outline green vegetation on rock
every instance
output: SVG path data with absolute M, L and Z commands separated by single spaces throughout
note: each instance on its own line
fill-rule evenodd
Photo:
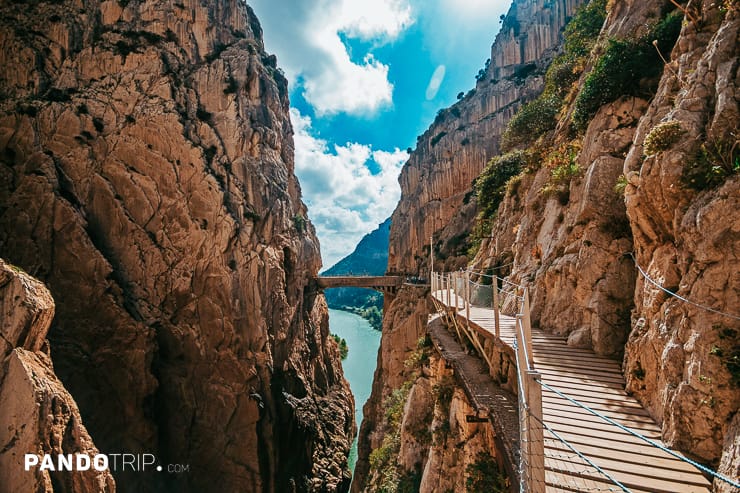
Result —
M 344 338 L 340 338 L 340 336 L 335 334 L 331 334 L 332 338 L 334 339 L 338 346 L 340 353 L 341 359 L 344 360 L 347 358 L 349 349 L 346 341 Z
M 722 139 L 710 140 L 701 144 L 692 159 L 686 162 L 682 175 L 682 182 L 687 187 L 699 191 L 715 188 L 723 183 L 729 176 L 740 174 L 740 140 L 732 133 L 729 140 Z
M 410 372 L 410 376 L 399 388 L 394 390 L 383 402 L 382 408 L 384 412 L 383 422 L 384 436 L 381 446 L 371 452 L 369 459 L 371 471 L 377 471 L 380 480 L 376 490 L 383 493 L 398 493 L 418 491 L 418 486 L 421 476 L 421 471 L 407 471 L 398 466 L 397 460 L 401 443 L 401 427 L 405 405 L 412 387 L 417 378 L 421 375 L 421 368 L 428 362 L 431 342 L 428 338 L 422 337 L 417 342 L 417 348 L 404 363 L 404 367 Z
M 600 107 L 614 101 L 623 96 L 639 96 L 652 95 L 657 87 L 658 79 L 663 70 L 664 64 L 661 54 L 671 52 L 680 32 L 683 15 L 680 11 L 676 10 L 657 23 L 647 34 L 637 39 L 609 39 L 602 53 L 598 58 L 584 82 L 583 87 L 576 99 L 573 117 L 573 127 L 580 132 L 585 131 L 588 124 Z
M 466 490 L 470 493 L 502 493 L 510 491 L 509 481 L 505 474 L 499 467 L 495 459 L 488 452 L 482 451 L 476 456 L 476 461 L 468 465 L 466 469 Z
M 525 147 L 531 144 L 542 135 L 555 128 L 559 114 L 569 94 L 583 71 L 589 54 L 597 38 L 606 16 L 606 0 L 594 0 L 579 9 L 566 27 L 563 53 L 557 56 L 549 66 L 545 76 L 545 89 L 539 97 L 523 105 L 509 122 L 502 139 L 502 147 L 507 150 L 517 147 Z

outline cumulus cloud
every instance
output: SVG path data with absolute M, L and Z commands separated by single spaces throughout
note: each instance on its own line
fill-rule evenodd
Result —
M 391 151 L 373 150 L 371 146 L 355 143 L 330 146 L 328 142 L 313 135 L 311 119 L 292 107 L 291 118 L 294 128 L 296 173 L 301 183 L 304 199 L 309 207 L 309 217 L 316 227 L 320 240 L 324 266 L 329 267 L 351 252 L 362 237 L 376 227 L 391 214 L 400 197 L 400 188 L 397 180 L 401 167 L 409 157 L 406 151 L 395 149 Z M 377 172 L 371 172 L 369 165 L 374 163 Z
M 354 61 L 341 37 L 372 41 L 376 46 L 392 41 L 406 28 L 413 23 L 411 8 L 406 0 L 298 0 L 279 2 L 272 0 L 255 0 L 250 2 L 265 26 L 264 34 L 268 50 L 277 52 L 280 58 L 279 62 L 291 81 L 302 86 L 303 96 L 319 116 L 343 112 L 350 114 L 370 114 L 392 103 L 393 84 L 388 80 L 388 66 L 375 59 L 370 51 L 364 55 L 361 62 Z

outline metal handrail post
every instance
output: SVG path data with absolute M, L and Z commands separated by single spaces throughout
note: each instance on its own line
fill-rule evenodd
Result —
M 493 300 L 494 320 L 494 324 L 495 334 L 496 338 L 500 338 L 500 328 L 499 309 L 498 292 L 498 288 L 497 284 L 498 278 L 494 275 L 492 284 L 493 288 Z
M 534 368 L 532 349 L 531 323 L 530 312 L 530 305 L 528 292 L 528 288 L 524 288 L 523 313 L 523 319 L 524 325 L 523 325 L 525 341 L 525 348 L 527 352 L 527 356 L 530 363 Z
M 527 417 L 528 422 L 527 426 L 528 438 L 528 459 L 529 471 L 528 475 L 529 483 L 529 491 L 533 493 L 545 493 L 544 441 L 543 427 L 542 422 L 542 389 L 538 382 L 541 376 L 537 371 L 531 370 L 526 370 L 525 377 L 527 384 L 528 391 L 527 402 L 528 406 Z
M 470 317 L 470 305 L 471 301 L 470 290 L 470 272 L 466 271 L 465 276 L 465 280 L 466 310 L 466 316 L 469 325 Z
M 453 289 L 455 292 L 455 310 L 457 310 L 457 307 L 460 306 L 460 295 L 458 294 L 457 283 L 458 285 L 457 276 L 457 271 L 456 271 L 452 273 L 454 285 L 453 284 Z

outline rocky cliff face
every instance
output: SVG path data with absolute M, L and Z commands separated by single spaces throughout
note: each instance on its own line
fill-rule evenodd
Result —
M 328 337 L 327 309 L 323 298 L 304 288 L 320 266 L 318 244 L 293 173 L 292 131 L 288 115 L 287 83 L 272 57 L 264 53 L 259 22 L 244 2 L 152 1 L 6 3 L 0 10 L 0 93 L 0 253 L 47 283 L 57 302 L 57 314 L 49 335 L 56 370 L 78 403 L 87 427 L 103 452 L 151 452 L 164 464 L 189 464 L 189 472 L 175 476 L 135 474 L 117 476 L 119 491 L 143 491 L 169 487 L 182 491 L 253 491 L 330 490 L 347 488 L 346 458 L 353 429 L 352 398 L 341 371 L 338 352 Z
M 515 0 L 491 49 L 490 65 L 478 75 L 476 87 L 452 107 L 440 111 L 434 123 L 418 139 L 416 148 L 402 170 L 400 180 L 402 197 L 392 217 L 388 267 L 390 271 L 416 273 L 428 268 L 429 242 L 433 234 L 439 268 L 455 269 L 467 264 L 465 238 L 472 227 L 476 211 L 469 200 L 472 185 L 489 159 L 499 153 L 501 137 L 509 120 L 523 103 L 537 96 L 543 89 L 543 72 L 556 52 L 563 27 L 583 0 Z
M 353 491 L 490 491 L 490 488 L 472 487 L 485 474 L 498 469 L 494 454 L 493 429 L 486 423 L 469 423 L 466 417 L 476 414 L 463 391 L 457 386 L 450 367 L 434 350 L 425 335 L 428 311 L 424 289 L 405 287 L 393 301 L 387 311 L 372 394 L 363 411 L 365 416 L 359 435 L 359 457 L 353 482 Z M 503 475 L 496 480 L 504 481 Z
M 427 317 L 431 308 L 427 303 L 424 288 L 403 286 L 392 300 L 387 296 L 383 317 L 383 326 L 380 347 L 378 351 L 376 368 L 370 397 L 363 407 L 363 419 L 358 436 L 358 460 L 355 467 L 351 491 L 372 491 L 373 487 L 369 481 L 370 469 L 370 454 L 380 447 L 387 433 L 384 427 L 385 403 L 394 390 L 401 388 L 405 382 L 414 380 L 416 376 L 414 368 L 404 364 L 416 349 L 419 339 L 424 337 Z
M 657 91 L 622 97 L 601 107 L 588 123 L 574 159 L 578 170 L 560 195 L 549 198 L 544 192 L 553 181 L 553 167 L 547 166 L 521 177 L 518 192 L 509 195 L 500 206 L 493 230 L 498 243 L 486 242 L 474 262 L 491 267 L 513 258 L 512 277 L 531 286 L 533 318 L 545 329 L 568 336 L 570 345 L 591 347 L 598 353 L 623 356 L 627 386 L 663 425 L 664 439 L 670 444 L 716 467 L 722 454 L 724 437 L 734 433 L 730 423 L 738 408 L 736 362 L 738 319 L 702 309 L 673 297 L 645 279 L 639 269 L 666 288 L 698 304 L 737 316 L 737 254 L 738 242 L 736 214 L 720 217 L 719 211 L 735 211 L 738 180 L 731 176 L 721 184 L 699 191 L 687 181 L 701 151 L 720 142 L 731 161 L 738 120 L 737 89 L 737 63 L 738 9 L 720 9 L 708 3 L 689 12 L 673 52 L 663 54 L 672 61 L 664 68 Z M 602 31 L 602 39 L 637 39 L 666 16 L 666 2 L 615 2 Z M 671 125 L 655 130 L 660 122 L 680 121 L 680 145 L 670 134 Z M 553 140 L 566 139 L 567 126 L 561 123 Z M 654 130 L 652 148 L 643 144 Z M 581 80 L 577 91 L 584 91 L 585 81 Z
M 0 490 L 11 492 L 115 492 L 115 484 L 109 472 L 92 469 L 85 471 L 43 471 L 37 466 L 25 472 L 25 454 L 35 454 L 40 458 L 47 454 L 55 457 L 59 454 L 86 454 L 93 458 L 98 451 L 83 424 L 76 403 L 56 376 L 48 353 L 49 347 L 46 335 L 54 315 L 54 303 L 49 292 L 44 285 L 21 270 L 0 260 L 0 410 L 0 443 L 4 445 L 0 451 Z
M 740 475 L 737 445 L 740 371 L 740 179 L 737 175 L 705 184 L 699 181 L 730 170 L 711 168 L 707 177 L 704 160 L 709 159 L 711 166 L 740 167 L 738 127 L 740 123 L 740 79 L 739 64 L 740 14 L 736 3 L 722 6 L 703 1 L 691 10 L 654 100 L 639 124 L 623 170 L 629 178 L 625 199 L 633 233 L 636 263 L 646 272 L 638 277 L 634 292 L 634 308 L 624 362 L 629 388 L 663 424 L 665 438 L 679 448 L 715 465 L 721 456 L 721 471 L 736 478 Z M 649 144 L 667 123 L 680 127 L 680 137 L 651 153 Z M 646 276 L 693 303 L 669 296 L 644 276 Z M 686 168 L 692 171 L 690 186 L 686 185 Z
M 676 11 L 672 1 L 604 2 L 608 14 L 590 55 L 580 67 L 585 70 L 565 92 L 551 128 L 525 146 L 521 173 L 502 183 L 502 199 L 490 220 L 491 234 L 484 236 L 472 266 L 511 278 L 530 287 L 533 321 L 546 330 L 567 336 L 570 345 L 592 347 L 596 352 L 623 358 L 627 386 L 663 426 L 663 438 L 670 444 L 733 477 L 738 477 L 738 305 L 738 185 L 738 36 L 740 16 L 736 2 L 700 2 Z M 403 196 L 393 218 L 389 267 L 399 271 L 425 269 L 430 234 L 434 236 L 438 270 L 462 267 L 468 260 L 459 256 L 477 209 L 487 197 L 469 197 L 470 181 L 477 177 L 486 159 L 499 150 L 503 123 L 478 134 L 488 147 L 467 161 L 461 160 L 476 138 L 462 134 L 470 123 L 464 108 L 486 105 L 485 79 L 465 98 L 440 116 L 424 135 L 401 176 Z M 628 68 L 629 59 L 617 63 L 610 46 L 627 47 L 656 62 L 657 73 Z M 589 81 L 590 74 L 609 73 L 632 77 L 619 90 L 608 96 L 609 86 Z M 585 96 L 592 98 L 593 112 L 583 118 Z M 669 295 L 646 277 L 687 300 Z M 716 490 L 726 491 L 727 486 L 717 481 Z M 677 38 L 665 35 L 676 26 Z

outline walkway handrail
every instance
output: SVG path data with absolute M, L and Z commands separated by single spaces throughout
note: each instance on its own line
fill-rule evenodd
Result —
M 583 403 L 580 402 L 557 389 L 545 383 L 540 381 L 539 384 L 549 391 L 554 393 L 612 425 L 630 434 L 656 448 L 674 457 L 695 467 L 705 473 L 740 490 L 740 483 L 682 455 L 647 437 L 625 426 Z M 614 480 L 615 484 L 620 484 Z
M 491 302 L 494 314 L 494 333 L 497 340 L 501 338 L 500 313 L 502 308 L 501 303 L 506 303 L 510 300 L 516 302 L 515 317 L 516 340 L 513 345 L 515 350 L 517 372 L 520 431 L 520 462 L 519 467 L 520 491 L 527 493 L 545 493 L 544 444 L 542 417 L 542 389 L 540 385 L 540 374 L 535 370 L 532 347 L 530 304 L 528 288 L 498 277 L 467 270 L 447 273 L 431 272 L 432 293 L 441 292 L 445 295 L 446 305 L 457 310 L 463 310 L 466 320 L 470 320 L 470 311 L 473 304 L 471 288 L 479 295 L 479 290 L 488 286 L 470 280 L 472 273 L 492 278 L 491 291 Z M 465 333 L 479 352 L 484 350 L 474 333 Z M 488 361 L 487 355 L 481 355 Z
M 634 477 L 623 477 L 618 469 L 597 459 L 592 460 L 568 441 L 567 430 L 562 435 L 555 430 L 559 421 L 549 424 L 544 422 L 542 409 L 543 391 L 556 394 L 559 399 L 581 408 L 614 427 L 659 450 L 675 459 L 680 460 L 717 480 L 740 489 L 740 482 L 710 469 L 688 458 L 640 432 L 633 430 L 555 387 L 547 384 L 536 370 L 533 349 L 529 289 L 491 275 L 492 285 L 481 284 L 475 272 L 469 270 L 450 273 L 433 273 L 432 288 L 436 306 L 447 305 L 446 312 L 459 337 L 466 336 L 492 369 L 492 376 L 500 368 L 491 361 L 490 350 L 481 343 L 480 334 L 490 338 L 490 306 L 493 304 L 495 339 L 513 348 L 517 375 L 516 387 L 519 413 L 519 459 L 518 474 L 519 490 L 528 493 L 542 493 L 546 489 L 545 458 L 552 475 L 547 478 L 552 484 L 560 484 L 559 472 L 583 478 L 585 485 L 564 483 L 575 491 L 618 491 L 611 487 L 602 487 L 604 480 L 625 493 L 640 485 Z M 506 331 L 506 341 L 501 341 L 499 313 L 514 317 L 514 341 L 510 340 L 510 332 Z M 582 462 L 583 470 L 563 467 L 561 459 L 575 467 Z M 559 449 L 570 451 L 567 456 L 559 455 Z M 704 484 L 697 480 L 696 485 Z

